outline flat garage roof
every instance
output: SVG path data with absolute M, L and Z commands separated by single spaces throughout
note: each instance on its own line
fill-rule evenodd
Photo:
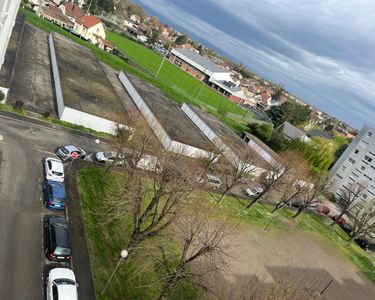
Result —
M 93 115 L 119 123 L 128 125 L 128 120 L 126 111 L 102 67 L 92 52 L 88 49 L 58 34 L 54 33 L 54 41 L 62 88 L 65 106 Z
M 210 141 L 205 137 L 193 123 L 183 112 L 178 105 L 171 100 L 159 89 L 143 81 L 137 77 L 131 74 L 126 74 L 126 75 L 139 94 L 147 104 L 164 129 L 172 140 L 207 151 L 212 151 L 214 147 Z

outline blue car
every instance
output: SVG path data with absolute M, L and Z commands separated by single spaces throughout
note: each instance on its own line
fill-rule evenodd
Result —
M 44 197 L 44 203 L 47 208 L 55 210 L 64 210 L 66 205 L 67 200 L 66 199 L 65 188 L 63 184 L 59 182 L 48 180 L 46 181 L 45 181 L 43 185 Z

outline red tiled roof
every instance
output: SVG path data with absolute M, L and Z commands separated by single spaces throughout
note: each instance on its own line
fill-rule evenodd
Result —
M 101 23 L 101 20 L 92 15 L 88 15 L 90 16 L 85 16 L 78 20 L 77 21 L 78 23 L 83 25 L 84 27 L 89 28 L 90 28 L 98 24 L 99 23 Z
M 105 38 L 104 42 L 104 46 L 105 46 L 109 48 L 113 48 L 112 44 L 107 40 Z
M 84 15 L 81 9 L 78 5 L 76 5 L 71 2 L 67 2 L 63 5 L 65 6 L 65 11 L 66 15 L 67 15 L 76 19 L 80 19 L 84 17 Z

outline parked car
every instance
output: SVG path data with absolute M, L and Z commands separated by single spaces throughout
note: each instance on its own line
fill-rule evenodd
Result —
M 162 169 L 162 167 L 159 162 L 157 157 L 150 155 L 147 154 L 143 155 L 141 159 L 137 162 L 136 167 L 146 171 L 150 171 L 154 172 L 161 173 Z M 134 164 L 135 164 L 134 160 L 133 163 Z
M 264 190 L 262 187 L 252 187 L 245 189 L 246 194 L 251 197 L 255 197 L 260 195 Z
M 82 148 L 72 145 L 68 145 L 66 146 L 62 146 L 57 148 L 56 151 L 56 155 L 60 157 L 63 161 L 67 161 L 67 160 L 71 159 L 72 152 L 73 153 L 77 153 L 79 159 L 84 159 L 87 154 Z
M 45 206 L 50 209 L 60 210 L 64 210 L 66 205 L 66 199 L 65 188 L 63 184 L 59 182 L 48 180 L 46 180 L 43 185 L 44 201 Z
M 346 224 L 346 222 L 344 218 L 342 216 L 338 222 L 339 226 L 340 225 Z M 337 215 L 331 217 L 333 221 L 334 221 L 336 222 L 339 216 Z
M 77 289 L 78 285 L 76 281 L 75 275 L 73 271 L 67 268 L 55 268 L 49 271 L 48 276 L 46 280 L 46 296 L 47 300 L 55 300 L 62 299 L 77 300 L 78 296 Z
M 319 206 L 317 210 L 318 212 L 322 214 L 327 215 L 330 213 L 330 209 L 328 207 L 323 205 L 324 206 Z
M 64 180 L 64 167 L 62 162 L 58 159 L 50 157 L 46 157 L 44 161 L 44 165 L 45 177 L 46 180 L 51 180 L 59 182 L 63 182 Z
M 70 232 L 69 225 L 68 221 L 64 218 L 59 216 L 49 216 L 44 224 L 45 242 L 44 247 L 46 256 L 49 260 L 58 261 L 71 261 L 71 251 Z
M 94 156 L 96 161 L 102 163 L 107 163 L 111 164 L 116 158 L 116 153 L 109 151 L 107 152 L 96 152 Z M 118 162 L 117 160 L 116 165 L 122 165 L 123 163 L 123 156 L 120 154 L 118 157 Z
M 207 186 L 212 188 L 215 189 L 219 188 L 221 186 L 221 182 L 220 178 L 215 175 L 210 174 L 206 174 L 206 176 L 204 177 L 197 177 L 197 183 L 202 184 L 206 184 Z

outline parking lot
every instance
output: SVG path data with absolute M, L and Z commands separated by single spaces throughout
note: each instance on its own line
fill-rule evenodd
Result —
M 41 295 L 44 293 L 44 275 L 48 270 L 48 265 L 56 265 L 45 258 L 43 251 L 42 221 L 45 215 L 55 213 L 43 207 L 42 196 L 43 169 L 41 160 L 48 156 L 55 156 L 54 149 L 60 145 L 73 143 L 79 145 L 85 149 L 94 149 L 94 140 L 70 133 L 64 130 L 55 130 L 8 118 L 0 115 L 0 232 L 0 255 L 2 262 L 0 269 L 0 291 L 1 299 L 42 299 Z M 72 267 L 76 273 L 77 281 L 80 286 L 78 290 L 80 299 L 93 299 L 93 291 L 88 260 L 86 245 L 84 238 L 78 199 L 71 198 L 71 205 L 71 233 L 73 257 Z

